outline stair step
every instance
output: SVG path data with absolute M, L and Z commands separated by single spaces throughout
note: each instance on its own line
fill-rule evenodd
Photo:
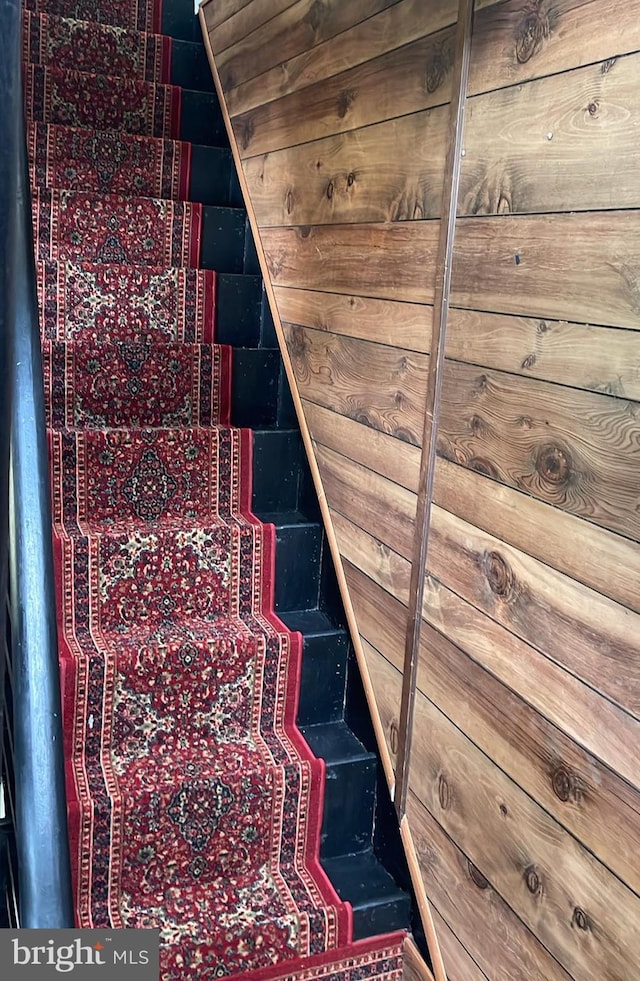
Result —
M 146 0 L 25 0 L 24 7 L 33 12 L 73 18 L 142 31 L 167 33 L 159 15 L 159 6 Z M 173 6 L 171 3 L 164 6 Z
M 174 39 L 171 44 L 171 60 L 169 81 L 173 84 L 188 89 L 206 92 L 214 92 L 215 88 L 209 64 L 204 47 L 200 39 L 196 42 L 189 40 Z
M 382 934 L 406 927 L 409 921 L 411 900 L 409 895 L 399 888 L 371 850 L 357 855 L 345 855 L 322 859 L 322 864 L 341 898 L 351 903 L 353 910 L 354 939 Z
M 31 121 L 28 125 L 28 149 L 32 183 L 40 187 L 101 193 L 115 193 L 165 199 L 195 201 L 206 205 L 223 206 L 231 205 L 231 155 L 229 149 L 196 145 L 180 141 L 107 132 Z
M 52 14 L 36 13 L 26 10 L 23 24 L 23 49 L 25 63 L 49 65 L 121 77 L 132 77 L 151 82 L 162 82 L 200 91 L 214 91 L 213 81 L 203 44 L 193 40 L 173 40 L 167 35 L 121 27 Z
M 213 341 L 215 309 L 216 275 L 212 270 L 128 265 L 39 261 L 36 265 L 38 295 L 40 303 L 42 337 L 48 340 L 69 340 L 95 342 L 122 342 L 145 343 L 182 341 L 196 343 Z
M 181 122 L 181 90 L 174 86 L 129 78 L 120 78 L 68 69 L 37 65 L 26 65 L 25 70 L 26 97 L 30 117 L 36 121 L 103 130 L 114 130 L 131 134 L 176 139 L 180 138 Z
M 152 82 L 171 82 L 172 43 L 168 37 L 128 28 L 124 29 L 91 21 L 26 11 L 23 23 L 23 50 L 25 63 L 56 67 Z
M 255 348 L 233 348 L 232 388 L 232 423 L 239 426 L 264 427 L 277 425 L 279 416 L 281 364 L 282 364 L 279 350 L 267 350 Z
M 193 4 L 189 2 L 165 2 L 162 6 L 161 32 L 175 39 L 202 43 L 202 37 L 199 19 L 194 13 Z
M 273 523 L 276 527 L 275 585 L 274 606 L 279 615 L 287 611 L 318 608 L 319 592 L 319 573 L 324 535 L 321 525 L 316 522 L 311 522 L 299 512 L 278 513 L 273 514 L 265 513 L 258 516 L 266 523 Z M 299 561 L 304 555 L 304 562 Z
M 346 680 L 347 676 L 346 672 L 349 644 L 347 632 L 339 628 L 332 628 L 321 633 L 311 634 L 303 631 L 304 644 L 298 712 L 298 724 L 302 726 L 313 725 L 323 722 L 334 722 L 342 719 L 344 714 Z
M 219 478 L 230 465 L 236 473 L 245 465 L 250 451 L 249 432 L 225 427 L 199 427 L 178 429 L 121 429 L 74 431 L 65 430 L 49 433 L 49 450 L 52 473 L 52 509 L 55 524 L 68 528 L 100 531 L 116 525 L 155 527 L 160 523 L 190 519 L 195 526 L 220 515 L 240 514 L 240 508 L 246 508 L 247 487 Z M 83 480 L 76 480 L 78 472 L 86 475 Z
M 182 88 L 181 93 L 181 102 L 180 121 L 178 137 L 183 140 L 202 145 L 224 147 L 229 145 L 223 115 L 215 92 L 205 92 Z
M 183 89 L 172 85 L 40 65 L 26 65 L 25 70 L 26 96 L 31 118 L 35 121 L 108 131 L 113 130 L 129 134 L 182 140 L 205 145 L 222 147 L 228 145 L 222 113 L 215 93 Z
M 227 343 L 237 348 L 258 347 L 260 340 L 261 321 L 262 283 L 260 276 L 240 274 L 220 274 L 217 283 L 217 304 L 216 335 L 221 343 Z
M 342 719 L 332 722 L 303 727 L 302 732 L 315 755 L 325 760 L 326 770 L 323 818 L 320 853 L 322 858 L 349 853 L 357 853 L 371 848 L 376 786 L 376 754 L 367 752 Z
M 300 504 L 300 490 L 302 445 L 299 431 L 292 429 L 255 429 L 253 434 L 252 507 L 255 513 L 299 510 Z
M 35 188 L 32 194 L 33 217 L 38 251 L 36 259 L 79 262 L 88 260 L 97 263 L 146 265 L 163 267 L 198 266 L 223 272 L 242 272 L 243 248 L 246 215 L 241 209 L 220 207 L 142 197 L 127 197 L 123 195 Z
M 63 342 L 44 342 L 43 359 L 47 425 L 53 428 L 94 428 L 207 426 L 228 420 L 228 390 L 229 352 L 227 348 L 208 344 L 78 344 Z

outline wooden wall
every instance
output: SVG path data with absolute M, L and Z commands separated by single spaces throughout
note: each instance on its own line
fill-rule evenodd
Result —
M 451 981 L 510 979 L 632 981 L 640 977 L 640 263 L 640 0 L 476 0 L 455 226 L 449 241 L 453 258 L 443 363 L 429 365 L 443 257 L 439 237 L 449 147 L 458 0 L 208 0 L 203 9 L 206 30 L 259 235 L 283 340 L 312 444 L 350 603 L 387 747 L 390 780 L 398 747 L 412 563 L 416 556 L 416 494 L 430 447 L 421 445 L 429 386 L 436 375 L 442 387 L 432 434 L 437 452 L 433 497 L 427 501 L 429 527 L 405 816 Z

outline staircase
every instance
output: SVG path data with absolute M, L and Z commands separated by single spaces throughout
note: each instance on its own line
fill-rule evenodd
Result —
M 396 977 L 398 941 L 365 941 L 409 926 L 412 900 L 380 863 L 380 851 L 403 886 L 408 879 L 336 586 L 335 578 L 220 113 L 189 2 L 159 7 L 145 0 L 29 0 L 25 26 L 26 93 L 52 467 L 52 488 L 62 630 L 61 644 L 72 849 L 79 924 L 161 925 L 165 943 L 164 978 L 253 975 L 281 962 L 292 972 L 322 962 L 323 976 L 340 977 L 346 957 L 383 957 L 380 977 Z M 259 846 L 270 839 L 263 813 L 282 816 L 276 865 Z M 223 675 L 228 697 L 211 710 L 213 676 Z M 180 923 L 208 939 L 191 943 Z M 127 855 L 127 839 L 138 835 L 136 856 Z M 229 904 L 220 883 L 232 889 L 244 885 Z M 167 837 L 162 855 L 156 852 L 159 827 Z M 114 772 L 104 785 L 105 751 Z M 194 669 L 205 658 L 207 683 Z M 259 881 L 255 873 L 261 863 L 271 874 Z M 113 734 L 104 741 L 114 704 Z M 154 595 L 138 588 L 146 576 Z M 259 724 L 250 728 L 259 702 Z M 214 659 L 225 650 L 223 669 Z

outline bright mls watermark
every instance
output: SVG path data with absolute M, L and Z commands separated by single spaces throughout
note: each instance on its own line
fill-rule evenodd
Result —
M 1 929 L 0 934 L 0 977 L 14 981 L 44 981 L 64 974 L 72 976 L 74 980 L 95 979 L 126 981 L 159 981 L 159 930 L 17 930 Z

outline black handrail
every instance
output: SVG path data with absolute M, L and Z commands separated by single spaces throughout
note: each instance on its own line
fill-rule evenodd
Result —
M 21 928 L 51 928 L 74 926 L 67 828 L 50 509 L 43 383 L 22 87 L 20 0 L 0 0 L 0 248 L 3 252 L 0 275 L 0 425 L 0 589 L 9 589 L 11 617 L 10 651 L 13 687 L 13 770 L 19 914 Z

